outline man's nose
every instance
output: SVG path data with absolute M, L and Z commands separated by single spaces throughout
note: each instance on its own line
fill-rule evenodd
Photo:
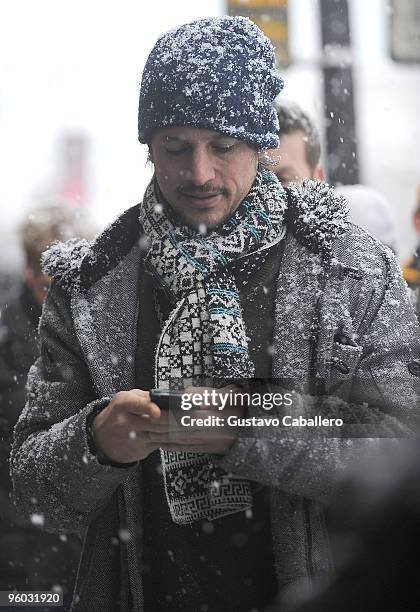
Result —
M 198 186 L 203 185 L 212 180 L 214 180 L 215 176 L 214 161 L 211 154 L 205 148 L 198 148 L 193 150 L 189 161 L 189 166 L 185 172 L 185 177 L 194 184 Z

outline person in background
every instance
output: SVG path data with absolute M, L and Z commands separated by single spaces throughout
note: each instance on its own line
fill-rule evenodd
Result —
M 18 292 L 18 288 L 20 284 L 20 280 L 16 274 L 11 274 L 2 269 L 0 272 L 0 308 L 2 308 L 6 303 L 15 298 Z
M 288 100 L 283 102 L 275 101 L 274 105 L 279 121 L 279 144 L 276 149 L 268 151 L 267 155 L 270 159 L 267 165 L 270 170 L 275 173 L 283 185 L 308 179 L 325 180 L 325 174 L 320 160 L 321 150 L 319 133 L 312 119 L 294 102 Z
M 391 249 L 396 256 L 398 252 L 395 217 L 391 206 L 381 194 L 372 188 L 359 184 L 338 186 L 334 189 L 336 193 L 345 197 L 349 207 L 349 220 L 368 231 L 376 238 Z
M 289 100 L 280 102 L 276 100 L 274 104 L 279 120 L 279 144 L 277 148 L 267 153 L 267 166 L 279 179 L 283 185 L 310 179 L 324 180 L 325 175 L 321 160 L 321 149 L 319 132 L 312 119 L 294 102 Z M 368 187 L 361 185 L 347 185 L 334 188 L 336 193 L 345 197 L 349 206 L 349 220 L 365 229 L 396 253 L 397 247 L 395 222 L 391 207 L 379 193 Z
M 77 237 L 93 237 L 93 233 L 78 211 L 61 204 L 48 204 L 33 209 L 21 226 L 20 231 L 25 260 L 23 276 L 17 296 L 2 306 L 0 320 L 0 590 L 50 590 L 54 584 L 62 587 L 64 591 L 71 591 L 80 552 L 79 538 L 63 534 L 53 535 L 42 532 L 43 517 L 34 513 L 31 518 L 32 522 L 20 520 L 10 499 L 11 485 L 9 474 L 9 456 L 12 431 L 25 403 L 25 387 L 28 371 L 38 354 L 38 324 L 44 299 L 51 279 L 41 271 L 41 253 L 55 241 Z
M 404 277 L 410 288 L 411 288 L 418 293 L 420 292 L 420 245 L 419 243 L 413 256 L 403 264 L 402 268 Z M 416 232 L 420 237 L 420 183 L 417 189 L 417 200 L 413 215 L 413 224 Z

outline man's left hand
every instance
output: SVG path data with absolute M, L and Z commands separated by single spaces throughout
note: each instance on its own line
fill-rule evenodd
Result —
M 206 387 L 185 388 L 185 393 L 196 396 L 200 394 L 203 398 L 202 407 L 189 411 L 176 411 L 173 415 L 174 428 L 169 432 L 159 433 L 149 433 L 151 442 L 158 444 L 161 449 L 168 451 L 206 453 L 211 454 L 225 454 L 233 444 L 237 436 L 232 429 L 226 424 L 228 416 L 241 417 L 245 415 L 245 408 L 236 406 L 222 401 L 221 397 L 234 396 L 236 392 L 240 393 L 244 390 L 235 384 L 218 389 L 213 389 Z M 181 425 L 181 417 L 187 415 L 194 419 L 205 419 L 209 417 L 219 417 L 219 424 L 205 426 L 191 425 Z M 205 396 L 214 398 L 210 406 L 205 400 Z

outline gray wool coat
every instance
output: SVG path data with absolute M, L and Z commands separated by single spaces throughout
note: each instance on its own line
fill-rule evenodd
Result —
M 292 380 L 296 391 L 293 409 L 295 414 L 340 414 L 345 420 L 360 424 L 356 438 L 344 434 L 335 438 L 273 432 L 261 438 L 258 432 L 238 439 L 218 463 L 227 470 L 270 487 L 272 534 L 280 592 L 311 581 L 314 576 L 332 571 L 324 512 L 347 465 L 363 450 L 381 442 L 376 436 L 391 436 L 381 443 L 395 443 L 395 439 L 415 435 L 419 400 L 420 352 L 419 329 L 398 266 L 391 252 L 360 228 L 343 222 L 342 202 L 322 183 L 308 182 L 290 189 L 286 242 L 277 282 L 273 345 L 273 377 Z M 141 558 L 142 507 L 141 464 L 123 469 L 100 464 L 88 447 L 86 421 L 91 412 L 105 405 L 117 391 L 134 388 L 138 281 L 138 268 L 140 259 L 138 206 L 126 212 L 92 244 L 83 242 L 54 246 L 46 260 L 46 269 L 54 279 L 40 322 L 41 355 L 30 371 L 28 401 L 17 425 L 11 459 L 15 502 L 25 514 L 43 514 L 45 529 L 77 531 L 85 537 L 73 609 L 92 612 L 142 611 Z M 308 380 L 315 375 L 318 398 L 309 395 Z M 314 341 L 314 320 L 318 328 Z

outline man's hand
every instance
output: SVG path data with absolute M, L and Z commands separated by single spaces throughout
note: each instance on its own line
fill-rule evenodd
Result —
M 164 413 L 157 405 L 151 402 L 149 392 L 137 389 L 122 391 L 116 394 L 108 405 L 94 418 L 92 426 L 95 444 L 110 460 L 121 463 L 128 463 L 146 458 L 151 453 L 160 446 L 150 439 L 151 433 L 162 434 L 168 434 L 172 426 L 169 425 L 169 415 Z
M 122 463 L 128 463 L 144 459 L 155 450 L 159 448 L 170 451 L 225 454 L 237 437 L 228 427 L 187 427 L 180 424 L 171 411 L 161 410 L 155 403 L 151 402 L 149 392 L 137 389 L 117 393 L 110 402 L 95 418 L 92 426 L 95 444 L 110 460 Z M 205 408 L 193 411 L 193 415 L 202 418 L 222 415 L 218 409 L 221 405 L 217 402 Z M 231 415 L 242 416 L 244 410 L 227 405 L 222 412 L 223 416 Z M 231 391 L 240 391 L 240 387 L 230 386 L 217 390 L 225 395 Z M 197 387 L 184 390 L 196 394 L 212 390 Z
M 195 409 L 190 412 L 176 412 L 177 419 L 169 434 L 164 432 L 157 432 L 150 433 L 150 440 L 164 450 L 216 454 L 225 454 L 236 439 L 236 434 L 227 426 L 183 426 L 179 424 L 181 415 L 188 415 L 202 419 L 209 417 L 224 417 L 225 421 L 228 416 L 233 415 L 239 417 L 244 416 L 245 408 L 227 405 L 217 397 L 218 394 L 227 397 L 231 391 L 234 398 L 235 392 L 244 392 L 239 386 L 232 385 L 214 390 L 207 387 L 193 387 L 184 389 L 184 393 L 197 395 L 202 394 L 204 408 Z M 216 398 L 214 403 L 210 405 L 204 401 L 204 392 L 207 392 L 207 397 L 211 396 Z M 224 410 L 219 411 L 222 405 Z M 216 391 L 215 395 L 210 392 Z

